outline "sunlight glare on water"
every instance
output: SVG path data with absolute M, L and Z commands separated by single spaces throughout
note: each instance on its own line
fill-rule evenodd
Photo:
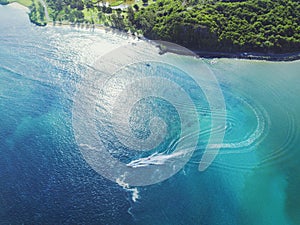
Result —
M 173 66 L 159 61 L 133 64 L 124 67 L 104 85 L 104 89 L 100 91 L 94 78 L 100 79 L 101 73 L 92 78 L 93 71 L 102 71 L 94 66 L 97 60 L 124 45 L 134 46 L 141 41 L 126 36 L 104 31 L 83 30 L 66 27 L 37 27 L 29 23 L 26 13 L 22 9 L 10 6 L 0 6 L 0 179 L 0 224 L 205 224 L 210 225 L 219 224 L 264 224 L 268 225 L 299 224 L 300 180 L 299 152 L 300 102 L 298 98 L 300 91 L 300 62 L 273 62 L 227 59 L 196 59 L 191 57 L 168 54 L 160 56 L 156 47 L 149 54 L 173 61 Z M 108 154 L 130 171 L 145 170 L 155 175 L 154 180 L 161 178 L 161 182 L 147 186 L 133 187 L 126 183 L 126 174 L 118 173 L 114 182 L 99 174 L 82 153 L 82 147 L 99 154 L 97 146 L 99 137 Z M 205 70 L 199 69 L 199 78 L 205 80 L 200 85 L 187 73 L 177 68 L 180 62 L 192 64 L 196 62 L 212 71 L 219 83 L 226 106 L 226 113 L 211 105 L 206 90 L 216 90 L 216 85 L 200 76 Z M 207 147 L 220 147 L 219 153 L 209 167 L 203 172 L 198 171 L 199 163 Z M 196 143 L 191 154 L 183 157 L 182 168 L 176 163 L 186 154 L 176 148 L 184 143 L 183 147 L 189 148 Z M 207 146 L 210 137 L 221 133 L 225 133 L 223 142 L 216 141 Z M 144 74 L 143 82 L 132 83 L 132 78 Z M 213 126 L 212 119 L 226 122 L 224 126 Z M 146 138 L 153 138 L 151 131 L 156 131 L 155 145 Z M 175 173 L 162 179 L 168 169 Z M 115 63 L 120 62 L 121 56 L 115 56 Z M 147 91 L 147 96 L 134 101 Z M 77 131 L 74 127 L 74 118 L 77 119 Z M 146 168 L 157 168 L 155 173 Z M 184 91 L 186 95 L 179 95 L 178 91 Z M 74 106 L 79 109 L 74 116 Z M 82 138 L 78 139 L 78 127 Z M 143 139 L 144 145 L 136 144 Z M 150 182 L 151 177 L 142 177 Z M 79 139 L 89 141 L 78 143 Z M 100 162 L 94 159 L 95 164 Z

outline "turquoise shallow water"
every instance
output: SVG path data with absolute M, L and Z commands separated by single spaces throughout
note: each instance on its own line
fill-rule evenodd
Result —
M 193 80 L 179 70 L 156 63 L 132 65 L 118 73 L 118 79 L 107 82 L 107 88 L 97 104 L 95 122 L 98 134 L 114 157 L 125 163 L 137 158 L 148 156 L 154 152 L 173 151 L 180 139 L 180 118 L 177 108 L 191 116 L 192 108 L 184 102 L 176 108 L 162 98 L 144 98 L 131 109 L 130 125 L 136 135 L 141 138 L 149 136 L 150 117 L 159 115 L 167 124 L 169 131 L 163 143 L 149 153 L 130 151 L 117 141 L 107 114 L 116 91 L 129 80 L 128 73 L 137 76 L 141 73 L 149 74 L 154 71 L 169 70 L 173 81 L 180 85 L 191 98 L 199 117 L 199 127 L 191 123 L 183 138 L 193 138 L 199 135 L 193 132 L 200 127 L 200 140 L 192 157 L 178 173 L 166 180 L 149 186 L 126 188 L 99 175 L 84 158 L 78 141 L 77 132 L 74 128 L 74 106 L 85 99 L 78 99 L 78 87 L 87 90 L 94 81 L 90 71 L 94 70 L 95 61 L 102 55 L 121 45 L 136 42 L 130 38 L 110 32 L 49 27 L 40 28 L 30 24 L 24 10 L 11 6 L 0 6 L 0 176 L 0 224 L 184 224 L 264 224 L 269 225 L 300 224 L 300 170 L 299 162 L 300 92 L 300 61 L 281 63 L 228 59 L 203 60 L 201 64 L 208 66 L 218 79 L 226 104 L 226 115 L 222 113 L 216 114 L 219 119 L 226 117 L 226 126 L 210 128 L 212 117 L 205 95 Z M 198 165 L 210 135 L 225 131 L 225 135 L 219 154 L 207 170 L 199 173 Z M 88 111 L 79 112 L 75 118 L 82 118 L 82 125 L 89 127 Z M 170 59 L 192 63 L 195 59 L 171 55 L 165 55 Z M 212 84 L 203 82 L 208 88 Z M 89 129 L 82 134 L 89 134 Z M 176 94 L 174 99 L 180 99 Z

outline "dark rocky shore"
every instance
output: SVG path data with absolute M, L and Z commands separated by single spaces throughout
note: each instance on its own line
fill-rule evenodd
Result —
M 183 47 L 178 46 L 178 45 L 162 41 L 156 41 L 154 42 L 160 50 L 160 54 L 164 54 L 168 52 L 183 55 L 192 55 L 197 56 L 203 58 L 232 58 L 245 59 L 256 60 L 277 61 L 291 61 L 300 60 L 300 52 L 288 53 L 279 54 L 269 53 L 247 52 L 213 52 L 197 50 L 189 50 Z
M 210 52 L 194 51 L 199 57 L 208 58 L 234 58 L 245 59 L 258 60 L 277 61 L 291 61 L 300 60 L 300 52 L 291 53 L 279 54 L 273 54 L 249 52 L 236 53 L 216 52 Z

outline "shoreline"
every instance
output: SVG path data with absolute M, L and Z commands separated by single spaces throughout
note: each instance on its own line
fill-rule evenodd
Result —
M 130 33 L 124 31 L 100 24 L 96 24 L 72 23 L 65 21 L 65 22 L 53 24 L 48 23 L 47 26 L 56 27 L 65 27 L 81 29 L 88 30 L 88 29 L 92 30 L 97 29 L 108 32 L 112 32 L 116 33 L 120 35 L 127 35 L 134 38 L 137 38 L 144 41 L 153 43 L 159 50 L 159 54 L 174 53 L 174 54 L 196 56 L 202 58 L 208 59 L 221 58 L 236 59 L 257 60 L 263 61 L 284 62 L 288 62 L 300 60 L 300 52 L 291 53 L 275 54 L 268 54 L 256 52 L 238 52 L 234 53 L 220 52 L 216 52 L 204 51 L 188 49 L 188 51 L 182 51 L 182 49 L 176 47 L 177 44 L 169 43 L 165 41 L 152 40 L 147 38 L 143 36 Z M 160 42 L 164 43 L 163 48 Z M 183 46 L 181 48 L 187 48 Z
M 284 62 L 295 61 L 300 60 L 300 52 L 291 53 L 275 54 L 270 54 L 272 53 L 267 54 L 255 52 L 239 52 L 235 53 L 217 52 L 216 52 L 215 52 L 194 51 L 199 57 L 208 58 L 233 58 L 240 59 L 257 60 L 261 60 L 279 62 Z
M 124 31 L 107 26 L 99 24 L 72 23 L 67 21 L 60 22 L 49 24 L 52 22 L 48 21 L 49 22 L 41 27 L 49 26 L 54 27 L 66 27 L 82 29 L 92 29 L 92 30 L 96 29 L 108 31 L 126 35 L 146 41 L 154 43 L 159 49 L 159 54 L 173 53 L 180 55 L 193 55 L 202 58 L 210 59 L 219 58 L 241 59 L 254 60 L 270 61 L 279 62 L 287 62 L 300 60 L 300 52 L 288 53 L 270 53 L 248 52 L 233 52 L 235 53 L 228 52 L 206 51 L 196 50 L 192 49 L 188 49 L 189 51 L 191 53 L 187 53 L 188 51 L 183 51 L 182 49 L 178 48 L 176 44 L 169 43 L 165 41 L 161 41 L 155 40 L 148 39 L 141 35 L 132 34 Z M 10 5 L 23 9 L 27 14 L 31 11 L 29 8 L 23 5 L 18 2 L 12 2 L 5 5 Z M 42 26 L 35 23 L 31 22 L 37 26 Z M 181 47 L 185 48 L 184 46 Z
M 120 35 L 125 35 L 132 38 L 146 41 L 150 41 L 142 36 L 141 36 L 126 32 L 107 26 L 100 24 L 94 24 L 76 23 L 72 23 L 65 21 L 63 22 L 56 23 L 54 24 L 53 22 L 46 25 L 49 27 L 57 27 L 75 29 L 86 31 L 92 31 L 90 32 L 100 31 L 111 32 Z
M 241 59 L 254 60 L 259 60 L 279 62 L 287 62 L 300 60 L 300 52 L 289 53 L 275 54 L 270 53 L 248 52 L 237 52 L 233 53 L 225 52 L 214 52 L 188 49 L 188 51 L 178 48 L 176 44 L 174 44 L 163 41 L 160 44 L 160 41 L 153 41 L 157 46 L 161 52 L 158 54 L 172 53 L 180 55 L 193 55 L 202 58 L 210 59 L 219 58 Z
M 56 27 L 66 27 L 87 30 L 95 30 L 93 29 L 116 33 L 120 35 L 127 35 L 133 38 L 136 38 L 143 41 L 149 42 L 155 45 L 159 50 L 159 54 L 174 53 L 174 54 L 183 55 L 196 56 L 200 58 L 210 59 L 219 58 L 237 59 L 256 60 L 263 61 L 284 62 L 288 62 L 300 60 L 300 52 L 291 53 L 275 54 L 268 54 L 256 52 L 238 52 L 234 53 L 220 52 L 215 52 L 195 50 L 188 49 L 184 52 L 181 48 L 185 48 L 186 47 L 176 48 L 177 44 L 171 43 L 164 41 L 152 40 L 140 35 L 133 34 L 107 26 L 99 24 L 92 24 L 94 25 L 89 24 L 79 23 L 74 24 L 69 22 L 61 22 L 63 23 L 51 24 L 47 24 L 47 26 Z M 163 48 L 160 42 L 163 42 Z

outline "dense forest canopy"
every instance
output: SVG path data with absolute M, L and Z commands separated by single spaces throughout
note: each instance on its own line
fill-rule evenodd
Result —
M 219 1 L 215 0 L 160 0 L 152 2 L 148 6 L 148 0 L 142 0 L 143 4 L 131 6 L 124 10 L 113 10 L 109 7 L 103 6 L 102 2 L 98 0 L 46 0 L 53 11 L 52 14 L 55 20 L 63 10 L 64 19 L 72 21 L 84 22 L 85 18 L 83 10 L 97 9 L 99 18 L 108 18 L 101 21 L 106 23 L 106 24 L 126 31 L 139 32 L 151 39 L 160 39 L 177 43 L 196 50 L 212 51 L 239 52 L 244 52 L 283 53 L 300 51 L 300 1 L 296 0 L 223 0 Z
M 144 9 L 136 13 L 132 22 L 136 28 L 141 29 L 147 37 L 155 39 L 161 39 L 178 43 L 194 49 L 217 51 L 229 51 L 227 52 L 242 51 L 271 52 L 277 53 L 300 51 L 300 1 L 296 0 L 254 0 L 232 1 L 228 0 L 205 2 L 197 0 L 184 1 L 176 0 L 159 0 L 156 4 L 152 4 Z
M 152 39 L 159 39 L 176 43 L 187 47 L 193 50 L 215 52 L 225 52 L 229 53 L 244 52 L 277 53 L 285 53 L 300 52 L 300 0 L 140 0 L 135 2 L 132 0 L 109 0 L 109 5 L 103 0 L 45 0 L 47 4 L 50 17 L 54 22 L 58 22 L 67 21 L 73 23 L 102 24 L 122 30 L 134 33 L 142 34 L 146 37 Z M 38 0 L 32 0 L 30 19 L 38 25 L 46 25 L 44 9 Z M 129 5 L 129 7 L 122 8 L 111 8 L 123 3 Z M 8 0 L 0 0 L 0 4 L 7 4 Z

